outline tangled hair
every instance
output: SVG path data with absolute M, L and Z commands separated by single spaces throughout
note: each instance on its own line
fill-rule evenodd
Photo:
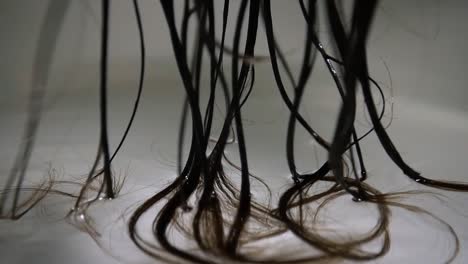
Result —
M 172 182 L 139 205 L 132 213 L 128 221 L 128 234 L 136 246 L 146 254 L 158 260 L 177 263 L 182 260 L 195 263 L 243 262 L 252 263 L 304 263 L 347 259 L 360 261 L 377 259 L 389 252 L 391 207 L 396 207 L 433 218 L 445 226 L 456 242 L 448 263 L 458 254 L 459 242 L 454 229 L 442 219 L 425 209 L 400 202 L 401 196 L 425 192 L 383 193 L 369 183 L 361 141 L 373 132 L 388 156 L 406 176 L 418 183 L 435 188 L 453 191 L 468 191 L 467 184 L 425 178 L 407 164 L 390 138 L 382 121 L 386 110 L 384 94 L 377 81 L 370 76 L 367 55 L 367 41 L 378 1 L 374 0 L 353 1 L 349 17 L 344 15 L 342 1 L 325 1 L 323 17 L 330 28 L 334 50 L 326 50 L 317 31 L 319 16 L 317 1 L 290 1 L 297 7 L 306 29 L 297 79 L 276 35 L 270 0 L 240 0 L 238 9 L 233 11 L 229 0 L 223 1 L 221 35 L 216 33 L 215 0 L 184 0 L 181 18 L 177 19 L 173 0 L 160 0 L 181 82 L 185 93 L 178 137 L 177 176 Z M 30 190 L 34 192 L 24 201 L 20 201 L 20 193 L 29 189 L 22 186 L 42 113 L 42 106 L 51 58 L 61 24 L 52 21 L 62 21 L 68 5 L 67 1 L 52 0 L 42 27 L 35 59 L 33 82 L 24 139 L 0 197 L 0 214 L 2 218 L 16 220 L 24 215 L 48 194 L 64 195 L 76 200 L 66 219 L 72 224 L 93 236 L 98 234 L 87 214 L 87 208 L 101 200 L 111 200 L 117 197 L 123 183 L 113 175 L 111 165 L 129 134 L 139 106 L 145 76 L 146 52 L 140 7 L 137 0 L 132 2 L 139 32 L 140 70 L 138 86 L 131 116 L 114 152 L 110 152 L 107 121 L 109 24 L 110 0 L 102 0 L 102 13 L 99 106 L 100 131 L 96 157 L 91 169 L 76 192 L 65 192 L 56 187 L 59 182 L 52 179 Z M 289 112 L 286 137 L 286 159 L 292 182 L 280 195 L 276 207 L 254 200 L 251 186 L 253 182 L 262 184 L 271 197 L 269 185 L 250 171 L 242 110 L 254 88 L 257 63 L 271 63 L 271 72 L 282 101 Z M 300 112 L 303 97 L 317 63 L 324 63 L 341 99 L 332 140 L 325 140 Z M 366 233 L 346 239 L 325 235 L 318 221 L 319 212 L 329 203 L 343 195 L 351 195 L 354 201 L 376 206 L 378 214 L 376 225 Z M 294 145 L 297 124 L 327 153 L 327 158 L 317 171 L 306 173 L 298 172 Z M 252 244 L 283 235 L 289 232 L 313 249 L 314 254 L 266 256 L 248 251 Z M 361 93 L 372 125 L 368 131 L 360 135 L 355 127 L 358 97 Z M 154 242 L 144 238 L 138 228 L 144 215 L 157 206 L 161 208 L 153 217 L 151 229 Z M 268 55 L 257 55 L 254 48 L 263 25 L 268 49 Z M 173 230 L 192 243 L 193 249 L 178 245 Z M 225 154 L 228 146 L 237 148 L 238 164 Z M 216 110 L 216 100 L 221 95 L 224 99 L 225 114 Z M 234 27 L 232 42 L 228 44 L 227 27 L 230 22 Z M 214 133 L 214 119 L 222 121 L 220 134 Z M 378 242 L 378 249 L 371 251 L 363 248 L 372 242 Z M 382 109 L 378 110 L 374 98 L 375 93 L 381 97 Z M 189 153 L 184 152 L 186 134 L 190 134 Z M 317 191 L 315 187 L 321 182 L 329 187 L 323 191 Z M 209 81 L 205 90 L 201 81 L 206 73 Z M 58 18 L 52 18 L 52 10 L 60 10 Z M 240 179 L 235 177 L 233 170 L 240 172 Z M 224 72 L 224 65 L 228 65 L 231 72 Z M 192 26 L 194 37 L 189 37 Z

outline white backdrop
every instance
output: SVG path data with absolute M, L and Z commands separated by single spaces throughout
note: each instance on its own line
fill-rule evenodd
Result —
M 468 2 L 461 0 L 439 1 L 385 1 L 380 4 L 369 42 L 370 74 L 383 85 L 390 102 L 394 102 L 393 124 L 388 130 L 405 159 L 427 177 L 466 182 L 468 143 L 468 91 L 467 58 L 468 34 L 465 29 L 468 24 Z M 113 166 L 117 173 L 128 176 L 123 198 L 99 206 L 93 214 L 106 242 L 101 250 L 88 236 L 60 220 L 71 205 L 70 201 L 60 197 L 50 197 L 30 216 L 18 223 L 0 222 L 0 263 L 65 263 L 96 263 L 115 263 L 117 258 L 126 263 L 154 263 L 135 248 L 127 238 L 123 222 L 117 222 L 121 214 L 159 189 L 175 177 L 176 140 L 181 104 L 184 93 L 172 55 L 164 18 L 158 1 L 141 0 L 148 59 L 144 94 L 134 128 Z M 98 139 L 98 79 L 100 2 L 92 0 L 71 1 L 55 52 L 47 89 L 46 108 L 27 177 L 29 182 L 36 182 L 52 169 L 58 178 L 69 179 L 85 174 L 92 164 Z M 0 85 L 2 93 L 0 97 L 0 171 L 2 180 L 7 174 L 17 149 L 25 118 L 26 99 L 31 86 L 32 65 L 40 27 L 49 1 L 3 0 L 0 4 Z M 257 65 L 257 85 L 244 109 L 245 126 L 249 160 L 252 171 L 270 184 L 276 196 L 290 184 L 285 158 L 285 134 L 288 115 L 276 89 L 268 62 Z M 112 150 L 116 145 L 128 120 L 136 91 L 139 67 L 137 30 L 130 0 L 113 0 L 112 4 L 110 90 L 110 133 Z M 441 263 L 448 255 L 453 245 L 446 229 L 437 222 L 397 209 L 393 214 L 391 223 L 392 248 L 389 254 L 375 263 Z M 339 96 L 319 62 L 301 109 L 312 125 L 327 138 L 331 138 Z M 435 213 L 451 224 L 460 237 L 461 251 L 454 263 L 466 263 L 468 259 L 468 227 L 466 219 L 468 194 L 441 192 L 448 197 L 446 205 L 429 196 L 415 197 L 409 200 Z M 371 136 L 363 142 L 371 183 L 385 191 L 426 189 L 408 180 L 387 158 L 375 137 Z M 299 62 L 304 29 L 299 7 L 294 1 L 277 1 L 272 4 L 276 35 L 291 62 Z M 371 207 L 367 211 L 345 198 L 332 207 L 328 215 L 358 229 L 369 227 L 376 220 Z M 315 153 L 316 147 L 300 130 L 297 137 L 297 155 L 302 157 L 298 163 L 304 171 L 318 168 L 316 158 L 323 162 L 324 152 Z M 259 31 L 257 54 L 267 54 L 263 31 Z M 319 31 L 328 49 L 327 29 L 322 20 Z M 358 128 L 363 132 L 369 125 L 361 112 Z M 293 236 L 286 236 L 288 243 L 295 244 Z M 232 148 L 228 153 L 236 161 L 235 152 Z M 233 11 L 238 3 L 231 0 Z M 259 188 L 258 198 L 263 199 Z

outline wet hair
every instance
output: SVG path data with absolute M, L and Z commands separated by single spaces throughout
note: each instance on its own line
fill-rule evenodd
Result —
M 294 2 L 306 28 L 297 78 L 275 35 L 271 4 L 269 0 L 240 0 L 238 9 L 233 11 L 229 0 L 223 0 L 221 36 L 216 33 L 215 0 L 185 0 L 180 21 L 176 20 L 176 12 L 173 0 L 159 0 L 169 32 L 174 58 L 185 94 L 183 101 L 177 148 L 177 176 L 172 182 L 140 204 L 132 213 L 128 221 L 128 234 L 137 247 L 151 257 L 168 262 L 218 263 L 226 261 L 256 263 L 304 263 L 345 259 L 356 260 L 372 260 L 385 255 L 390 249 L 390 222 L 391 208 L 396 207 L 432 218 L 444 225 L 455 240 L 454 252 L 446 262 L 452 261 L 458 253 L 459 241 L 454 229 L 441 218 L 422 208 L 400 202 L 399 198 L 428 192 L 405 192 L 383 193 L 369 183 L 361 141 L 373 132 L 388 156 L 403 173 L 415 182 L 434 188 L 453 191 L 468 191 L 467 184 L 425 178 L 407 164 L 390 138 L 382 121 L 386 110 L 384 93 L 378 82 L 369 75 L 367 55 L 367 42 L 378 0 L 353 1 L 349 18 L 343 15 L 341 2 L 324 1 L 324 18 L 330 29 L 335 50 L 326 50 L 316 30 L 319 19 L 317 2 L 313 0 Z M 62 22 L 68 3 L 54 0 L 50 3 L 47 15 L 41 29 L 34 67 L 34 74 L 24 139 L 0 197 L 0 216 L 16 221 L 49 194 L 65 195 L 76 200 L 67 218 L 70 223 L 93 236 L 97 233 L 87 215 L 87 209 L 97 201 L 117 198 L 123 183 L 113 175 L 111 165 L 126 140 L 138 110 L 145 76 L 146 53 L 144 33 L 138 0 L 132 1 L 139 34 L 140 50 L 140 75 L 131 116 L 114 153 L 110 151 L 107 124 L 109 20 L 110 0 L 102 0 L 102 14 L 99 103 L 100 131 L 96 157 L 89 173 L 76 193 L 62 191 L 55 187 L 57 182 L 52 179 L 32 189 L 34 194 L 20 203 L 20 193 L 29 188 L 22 186 L 39 124 L 48 71 L 61 23 L 52 23 L 52 10 L 60 10 L 58 20 Z M 277 205 L 272 207 L 254 199 L 251 185 L 255 182 L 264 186 L 267 193 L 271 194 L 268 184 L 250 170 L 242 109 L 255 87 L 255 68 L 257 63 L 271 64 L 271 75 L 289 114 L 287 125 L 285 158 L 291 177 L 291 183 L 280 195 Z M 318 230 L 317 215 L 327 204 L 343 195 L 350 195 L 355 202 L 367 203 L 376 207 L 378 212 L 378 221 L 368 233 L 345 240 L 326 236 Z M 301 114 L 300 108 L 316 63 L 324 63 L 341 99 L 340 106 L 332 139 L 328 142 Z M 311 255 L 285 255 L 270 257 L 249 253 L 244 250 L 251 243 L 281 235 L 289 231 L 319 253 Z M 329 155 L 317 171 L 305 173 L 299 172 L 296 165 L 295 136 L 298 124 Z M 365 106 L 373 127 L 360 135 L 355 128 L 358 90 L 362 92 Z M 142 216 L 161 204 L 160 210 L 154 215 L 151 230 L 154 242 L 143 238 L 138 229 Z M 269 54 L 260 56 L 255 53 L 256 39 L 263 25 Z M 172 228 L 194 243 L 197 250 L 182 247 L 175 242 Z M 202 74 L 209 74 L 207 102 L 202 103 Z M 238 165 L 225 154 L 228 145 L 237 148 Z M 225 113 L 216 112 L 216 99 L 220 96 L 224 98 Z M 231 43 L 227 43 L 227 23 L 235 25 Z M 373 251 L 364 250 L 363 246 L 374 241 L 380 242 L 378 249 Z M 221 132 L 216 136 L 213 122 L 215 118 L 222 121 Z M 191 135 L 187 156 L 183 151 L 187 132 Z M 194 26 L 193 48 L 189 50 L 189 29 Z M 374 93 L 381 97 L 382 107 L 379 111 L 374 100 Z M 319 183 L 325 183 L 329 188 L 321 191 L 314 190 Z M 224 72 L 223 64 L 230 62 L 230 72 Z M 240 179 L 235 178 L 232 168 L 240 174 Z M 310 206 L 317 201 L 319 206 Z

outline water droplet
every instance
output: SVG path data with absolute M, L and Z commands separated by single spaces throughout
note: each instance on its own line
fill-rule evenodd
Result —
M 416 178 L 415 181 L 419 183 L 427 183 L 427 180 L 423 178 Z
M 362 202 L 363 200 L 363 199 L 359 197 L 353 196 L 352 200 L 355 202 Z

